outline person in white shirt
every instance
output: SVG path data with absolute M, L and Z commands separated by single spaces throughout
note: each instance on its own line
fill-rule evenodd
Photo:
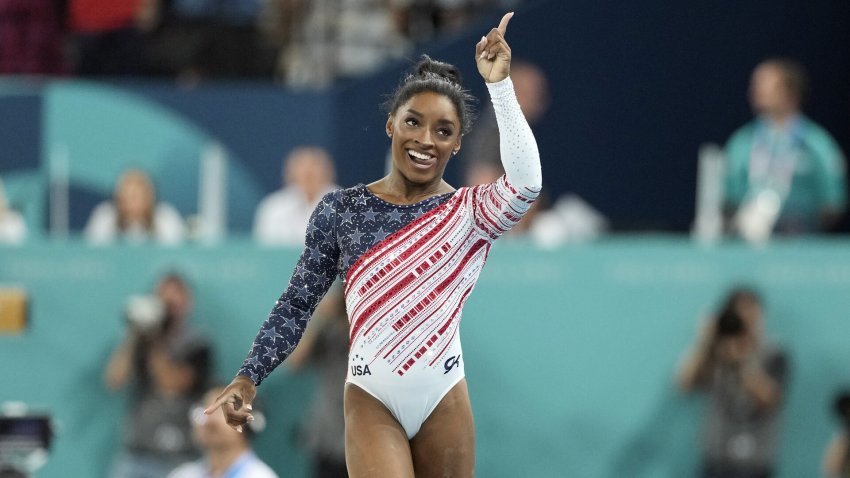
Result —
M 113 200 L 103 202 L 95 208 L 90 216 L 84 231 L 84 237 L 88 242 L 100 245 L 113 243 L 120 240 L 133 243 L 152 241 L 162 244 L 173 245 L 184 241 L 187 233 L 185 223 L 177 210 L 169 204 L 157 201 L 155 188 L 149 176 L 143 170 L 131 169 L 124 172 L 120 178 L 115 189 Z
M 24 241 L 27 231 L 25 222 L 23 218 L 20 214 L 9 207 L 4 191 L 2 180 L 0 180 L 0 244 L 18 244 Z
M 310 216 L 322 197 L 327 193 L 338 188 L 335 184 L 335 168 L 329 153 L 320 147 L 308 146 L 294 148 L 285 158 L 283 168 L 283 187 L 262 200 L 255 213 L 253 236 L 261 244 L 279 246 L 294 246 L 303 245 L 306 231 Z
M 202 459 L 179 466 L 169 474 L 167 478 L 278 478 L 277 474 L 254 454 L 249 441 L 253 435 L 264 427 L 262 415 L 256 410 L 254 414 L 255 420 L 245 428 L 244 433 L 237 432 L 226 423 L 223 412 L 208 415 L 204 414 L 204 408 L 200 405 L 193 409 L 191 415 L 194 439 L 203 451 L 204 455 Z M 215 386 L 206 393 L 201 403 L 212 401 L 224 388 Z

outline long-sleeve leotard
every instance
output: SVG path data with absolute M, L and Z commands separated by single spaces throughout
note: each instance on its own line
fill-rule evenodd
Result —
M 385 285 L 387 297 L 400 291 L 402 285 L 388 286 L 379 267 L 389 254 L 399 267 L 396 271 L 423 277 L 422 282 L 408 281 L 403 283 L 420 293 L 437 279 L 429 282 L 413 262 L 420 255 L 430 263 L 445 274 L 471 274 L 461 287 L 457 284 L 445 293 L 455 309 L 445 312 L 457 316 L 483 265 L 490 243 L 517 223 L 537 196 L 541 187 L 541 168 L 536 142 L 516 100 L 510 78 L 487 85 L 495 110 L 500 132 L 500 151 L 506 174 L 494 183 L 468 188 L 429 198 L 413 205 L 397 205 L 384 202 L 362 185 L 328 193 L 312 213 L 305 239 L 305 247 L 286 288 L 260 329 L 238 374 L 249 377 L 257 386 L 287 357 L 297 344 L 315 307 L 338 275 L 346 282 L 346 301 L 351 320 L 353 345 L 362 329 L 354 329 L 376 311 L 374 292 Z M 469 264 L 448 253 L 449 249 L 471 256 L 478 263 L 471 273 Z M 405 316 L 404 306 L 416 308 L 420 302 L 399 301 L 393 313 Z M 428 240 L 442 235 L 448 239 L 432 244 Z M 349 290 L 356 281 L 357 291 Z M 456 329 L 458 320 L 454 320 L 452 328 Z

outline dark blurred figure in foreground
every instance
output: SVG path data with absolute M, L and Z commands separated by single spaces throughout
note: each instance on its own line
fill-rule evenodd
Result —
M 190 286 L 181 276 L 171 273 L 160 278 L 153 296 L 134 296 L 128 301 L 126 334 L 119 346 L 114 350 L 106 369 L 104 379 L 108 388 L 116 391 L 131 386 L 131 407 L 124 424 L 122 450 L 113 467 L 111 478 L 162 478 L 178 465 L 198 458 L 198 452 L 191 438 L 190 411 L 206 388 L 211 367 L 212 353 L 208 343 L 192 329 L 189 323 L 193 302 Z
M 736 131 L 726 145 L 725 205 L 727 214 L 734 217 L 734 227 L 743 237 L 757 239 L 774 231 L 783 234 L 797 234 L 827 231 L 837 223 L 846 206 L 846 167 L 844 158 L 836 142 L 828 132 L 805 116 L 801 110 L 808 92 L 808 82 L 805 70 L 797 61 L 786 59 L 769 59 L 758 65 L 751 76 L 750 99 L 756 118 Z
M 833 407 L 835 415 L 841 427 L 840 431 L 833 436 L 825 452 L 823 460 L 823 475 L 829 478 L 846 478 L 850 477 L 850 390 L 844 390 L 836 395 L 834 399 Z
M 768 478 L 776 475 L 776 456 L 779 439 L 779 418 L 785 387 L 788 363 L 785 353 L 764 338 L 761 300 L 755 292 L 744 287 L 732 290 L 717 315 L 706 322 L 678 370 L 678 386 L 685 391 L 704 391 L 710 396 L 703 437 L 703 478 Z
M 344 478 L 348 476 L 346 466 L 344 440 L 345 428 L 343 406 L 343 391 L 339 385 L 345 382 L 348 365 L 349 335 L 349 324 L 341 285 L 337 284 L 330 289 L 328 293 L 319 304 L 307 329 L 304 336 L 286 362 L 292 371 L 297 371 L 309 366 L 313 367 L 319 372 L 319 382 L 312 408 L 303 426 L 304 441 L 313 458 L 314 464 L 314 478 Z

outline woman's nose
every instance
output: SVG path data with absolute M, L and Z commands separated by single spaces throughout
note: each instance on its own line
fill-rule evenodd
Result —
M 434 144 L 433 139 L 432 133 L 427 129 L 424 128 L 420 130 L 420 133 L 417 138 L 414 139 L 421 144 L 430 146 Z

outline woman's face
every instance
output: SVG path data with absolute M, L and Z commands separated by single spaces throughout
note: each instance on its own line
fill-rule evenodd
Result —
M 408 181 L 419 184 L 439 181 L 453 152 L 459 150 L 461 142 L 461 125 L 455 106 L 448 97 L 434 92 L 424 92 L 415 95 L 390 115 L 387 124 L 387 131 L 391 134 L 393 167 L 397 171 Z

